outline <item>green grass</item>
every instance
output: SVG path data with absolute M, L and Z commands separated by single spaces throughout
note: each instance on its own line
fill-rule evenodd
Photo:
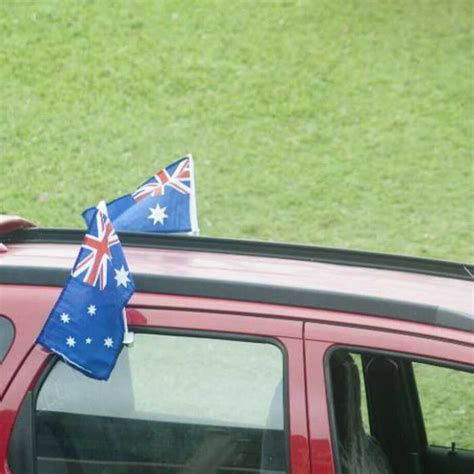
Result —
M 474 422 L 474 377 L 472 373 L 454 369 L 422 363 L 412 362 L 413 369 L 428 443 L 433 446 L 450 447 L 454 441 L 457 449 L 463 449 L 474 450 L 473 430 Z M 361 408 L 363 424 L 365 431 L 370 434 L 369 414 L 361 358 L 359 354 L 351 354 L 357 366 L 361 383 Z
M 113 198 L 132 189 L 159 168 L 191 150 L 196 160 L 199 217 L 202 235 L 223 236 L 299 242 L 462 260 L 473 260 L 472 78 L 471 1 L 384 1 L 215 2 L 201 1 L 111 2 L 78 1 L 4 2 L 0 5 L 0 211 L 20 214 L 44 226 L 83 226 L 79 213 L 102 198 Z
M 414 369 L 424 420 L 428 441 L 431 445 L 451 447 L 451 443 L 455 441 L 457 449 L 465 449 L 474 450 L 473 428 L 474 424 L 474 377 L 472 373 L 465 372 L 418 363 L 414 363 Z

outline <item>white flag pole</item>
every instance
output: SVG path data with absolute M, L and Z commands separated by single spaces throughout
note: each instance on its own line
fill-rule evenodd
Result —
M 199 231 L 197 215 L 196 194 L 195 174 L 194 167 L 194 162 L 191 152 L 187 156 L 190 162 L 191 186 L 192 192 L 191 190 L 190 203 L 190 212 L 191 230 L 188 234 L 192 235 L 199 236 Z
M 125 306 L 123 309 L 124 333 L 124 335 L 123 344 L 128 345 L 132 344 L 134 341 L 134 333 L 129 331 L 127 322 Z
M 108 217 L 108 212 L 106 202 L 103 200 L 101 200 L 96 206 L 98 210 L 99 210 Z

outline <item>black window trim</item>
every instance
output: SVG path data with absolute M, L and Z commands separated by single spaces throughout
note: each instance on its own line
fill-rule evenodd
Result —
M 328 348 L 323 356 L 323 361 L 326 390 L 326 402 L 329 413 L 329 425 L 331 440 L 331 447 L 335 468 L 335 474 L 342 473 L 335 425 L 335 416 L 334 407 L 332 401 L 334 397 L 330 367 L 330 360 L 334 352 L 343 351 L 360 355 L 361 357 L 365 354 L 393 357 L 400 359 L 404 359 L 410 362 L 417 362 L 442 367 L 454 369 L 474 374 L 474 366 L 462 363 L 437 359 L 427 356 L 411 355 L 410 353 L 379 349 L 363 346 L 356 346 L 348 344 L 341 344 L 337 343 Z M 416 387 L 416 395 L 420 420 L 416 420 L 420 431 L 421 438 L 427 448 L 431 447 L 428 442 L 421 405 L 418 393 L 418 388 Z M 455 447 L 457 449 L 473 453 L 474 450 L 469 450 Z M 368 407 L 369 422 L 370 420 L 370 405 Z M 361 383 L 365 383 L 365 377 Z M 447 449 L 449 447 L 440 447 Z
M 289 394 L 288 353 L 285 345 L 276 338 L 266 336 L 250 335 L 235 333 L 228 333 L 220 331 L 212 331 L 192 329 L 181 329 L 163 328 L 155 326 L 129 326 L 129 331 L 138 334 L 146 334 L 176 336 L 226 340 L 246 342 L 271 344 L 279 349 L 282 355 L 283 371 L 283 399 L 284 417 L 283 415 L 285 438 L 286 472 L 290 474 L 291 468 L 290 431 L 289 414 Z M 12 442 L 13 434 L 20 414 L 23 408 L 23 403 L 32 403 L 32 408 L 31 419 L 21 420 L 25 423 L 29 423 L 33 434 L 32 447 L 32 453 L 34 469 L 33 474 L 37 474 L 36 437 L 36 429 L 35 425 L 37 400 L 42 387 L 54 367 L 61 359 L 57 354 L 51 353 L 43 370 L 32 390 L 28 390 L 18 412 L 18 415 L 13 427 L 10 443 Z M 20 474 L 13 471 L 12 474 Z

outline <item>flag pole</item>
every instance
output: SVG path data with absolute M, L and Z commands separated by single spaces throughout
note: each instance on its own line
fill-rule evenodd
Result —
M 188 233 L 188 235 L 199 236 L 199 230 L 197 218 L 196 190 L 195 176 L 194 167 L 194 162 L 192 154 L 188 153 L 187 157 L 189 158 L 190 164 L 191 183 L 192 191 L 190 197 L 190 207 L 189 205 L 190 212 L 191 232 Z
M 124 329 L 124 335 L 123 344 L 128 345 L 133 344 L 134 340 L 134 333 L 129 331 L 128 328 L 126 313 L 125 306 L 122 311 L 123 315 Z

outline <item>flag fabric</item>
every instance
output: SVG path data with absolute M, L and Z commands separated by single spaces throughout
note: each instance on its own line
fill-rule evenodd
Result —
M 106 211 L 105 203 L 101 203 L 96 209 L 69 278 L 48 318 L 38 338 L 40 344 L 61 356 L 63 360 L 92 378 L 107 380 L 122 349 L 126 323 L 123 312 L 126 304 L 134 292 L 135 288 L 121 245 Z
M 107 204 L 109 215 L 117 231 L 130 231 L 168 233 L 198 233 L 198 229 L 194 177 L 194 168 L 192 156 L 189 155 L 178 160 L 167 167 L 159 171 L 130 194 L 125 195 L 112 201 Z M 93 215 L 94 207 L 84 211 L 82 215 L 89 225 Z

